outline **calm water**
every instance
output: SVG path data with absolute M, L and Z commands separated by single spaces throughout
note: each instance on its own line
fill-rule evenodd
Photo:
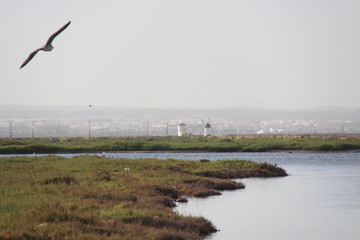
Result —
M 106 157 L 113 158 L 131 158 L 135 159 L 144 158 L 199 160 L 204 158 L 214 161 L 221 159 L 245 159 L 260 162 L 266 162 L 278 165 L 286 169 L 290 176 L 283 178 L 258 179 L 254 178 L 241 180 L 246 186 L 245 190 L 227 191 L 220 196 L 216 196 L 203 199 L 192 199 L 187 203 L 179 205 L 176 210 L 181 214 L 188 215 L 203 216 L 212 221 L 220 231 L 208 238 L 210 240 L 230 240 L 235 239 L 260 240 L 290 240 L 317 240 L 321 239 L 332 240 L 354 240 L 360 239 L 360 153 L 105 153 Z M 74 154 L 61 154 L 65 157 L 70 157 Z
M 253 154 L 240 154 L 243 159 L 275 163 L 286 169 L 291 176 L 283 178 L 257 179 L 246 179 L 240 180 L 246 185 L 246 189 L 242 190 L 224 192 L 223 195 L 202 199 L 191 199 L 187 204 L 179 204 L 178 210 L 181 214 L 190 215 L 201 215 L 212 221 L 220 231 L 207 239 L 220 240 L 242 239 L 253 240 L 262 239 L 277 240 L 284 239 L 301 240 L 321 239 L 334 240 L 344 239 L 351 240 L 360 239 L 360 153 L 332 153 L 328 154 L 310 153 L 293 154 L 281 153 L 255 153 Z

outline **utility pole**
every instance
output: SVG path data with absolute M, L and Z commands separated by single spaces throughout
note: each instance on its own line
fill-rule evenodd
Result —
M 168 122 L 165 122 L 166 130 L 166 136 L 170 136 L 168 134 Z
M 89 120 L 88 123 L 88 127 L 89 127 L 88 131 L 89 135 L 89 138 L 91 138 L 91 120 Z
M 90 120 L 91 116 L 90 117 L 89 115 L 88 128 L 88 134 L 90 139 L 91 137 L 91 118 Z M 89 112 L 90 116 L 91 114 L 92 105 L 90 104 L 89 104 Z
M 10 132 L 10 138 L 12 138 L 12 122 L 10 119 L 9 123 L 9 127 L 10 129 L 9 128 Z
M 148 120 L 147 123 L 147 138 L 149 136 L 148 125 Z
M 35 138 L 35 125 L 34 122 L 36 121 L 32 121 L 32 138 Z

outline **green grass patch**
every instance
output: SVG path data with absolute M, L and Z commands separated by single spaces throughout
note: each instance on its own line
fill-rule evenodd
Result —
M 360 149 L 360 137 L 352 137 L 320 136 L 316 137 L 308 135 L 302 136 L 265 136 L 231 137 L 211 137 L 207 138 L 203 137 L 135 137 L 113 138 L 61 138 L 55 139 L 51 138 L 25 139 L 0 139 L 0 154 L 18 154 L 47 153 L 72 153 L 122 151 L 196 151 L 219 152 L 253 152 L 276 151 L 348 151 Z
M 210 162 L 206 161 L 194 161 L 143 159 L 139 160 L 121 159 L 110 159 L 93 156 L 81 156 L 68 159 L 54 156 L 36 158 L 18 157 L 0 158 L 0 239 L 157 239 L 161 240 L 170 239 L 203 239 L 206 235 L 216 231 L 215 225 L 201 217 L 181 216 L 174 212 L 173 208 L 177 201 L 185 201 L 188 196 L 202 197 L 219 194 L 224 190 L 244 189 L 244 185 L 229 179 L 235 177 L 248 177 L 257 176 L 262 177 L 287 176 L 286 172 L 282 169 L 272 165 L 239 160 Z

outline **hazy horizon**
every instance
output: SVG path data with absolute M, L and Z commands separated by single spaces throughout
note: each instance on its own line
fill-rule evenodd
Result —
M 98 109 L 129 109 L 127 110 L 136 109 L 145 109 L 152 110 L 150 109 L 161 110 L 169 110 L 167 109 L 176 110 L 196 110 L 200 109 L 207 110 L 242 110 L 247 111 L 245 110 L 256 111 L 260 110 L 267 111 L 282 111 L 286 112 L 297 111 L 320 111 L 327 110 L 336 112 L 337 111 L 352 111 L 359 112 L 360 108 L 355 107 L 339 106 L 322 106 L 316 107 L 294 108 L 293 109 L 287 108 L 276 108 L 256 106 L 247 106 L 225 107 L 213 107 L 209 106 L 205 107 L 190 107 L 192 106 L 186 107 L 129 107 L 125 106 L 105 105 L 93 105 L 89 106 L 89 104 L 81 105 L 57 105 L 35 104 L 0 104 L 0 110 L 6 108 L 16 109 L 17 108 L 24 108 L 33 109 L 37 108 L 41 109 L 54 108 L 65 108 L 63 109 L 80 108 L 85 110 Z
M 26 1 L 16 0 L 0 2 L 1 63 L 0 74 L 1 88 L 0 105 L 77 106 L 97 106 L 134 108 L 234 108 L 243 107 L 264 109 L 295 110 L 334 106 L 360 109 L 360 71 L 358 65 L 360 61 L 360 2 L 355 0 L 307 0 L 299 1 L 293 0 L 215 1 L 195 0 L 175 1 L 157 0 L 119 1 L 111 0 L 104 2 L 89 0 L 55 2 L 43 0 Z M 71 25 L 53 41 L 54 48 L 52 52 L 39 52 L 29 64 L 19 71 L 20 65 L 32 51 L 42 46 L 50 35 L 71 19 Z

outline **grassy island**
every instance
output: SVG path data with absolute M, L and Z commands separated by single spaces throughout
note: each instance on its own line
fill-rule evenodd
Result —
M 151 239 L 161 240 L 174 239 L 204 239 L 206 235 L 217 231 L 215 226 L 209 221 L 201 217 L 182 216 L 173 211 L 177 201 L 186 201 L 188 196 L 201 197 L 220 194 L 222 190 L 231 190 L 244 188 L 243 184 L 230 180 L 230 178 L 259 177 L 275 177 L 288 175 L 283 169 L 266 163 L 261 164 L 240 160 L 232 160 L 212 162 L 205 160 L 193 161 L 145 159 L 141 160 L 119 159 L 111 159 L 94 156 L 79 156 L 68 159 L 55 156 L 45 157 L 12 157 L 0 158 L 0 240 L 35 239 L 39 240 L 58 239 L 123 239 L 128 240 Z
M 7 139 L 0 139 L 0 154 L 47 153 L 69 153 L 123 151 L 203 151 L 214 152 L 253 152 L 276 151 L 347 151 L 360 150 L 360 136 L 348 136 L 326 135 L 321 136 L 305 135 L 290 136 L 288 135 L 269 135 L 265 136 L 215 137 L 129 137 L 103 138 L 45 138 Z

